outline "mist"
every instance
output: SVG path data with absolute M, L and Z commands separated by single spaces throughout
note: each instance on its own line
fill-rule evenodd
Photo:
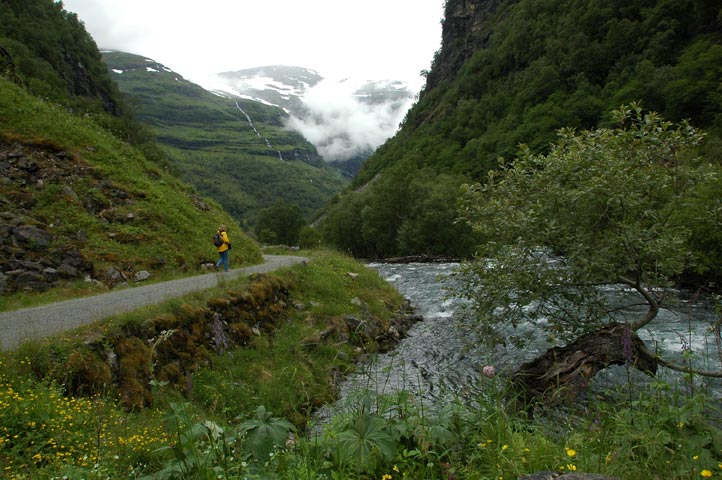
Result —
M 337 81 L 325 79 L 309 89 L 302 95 L 303 111 L 299 113 L 292 113 L 287 123 L 288 127 L 298 131 L 315 146 L 322 157 L 328 162 L 343 161 L 362 155 L 367 156 L 397 132 L 400 123 L 414 101 L 413 94 L 404 85 L 396 90 L 397 94 L 389 96 L 382 98 L 377 94 L 363 90 L 363 86 L 368 86 L 368 82 Z M 378 82 L 385 88 L 389 88 L 390 82 Z

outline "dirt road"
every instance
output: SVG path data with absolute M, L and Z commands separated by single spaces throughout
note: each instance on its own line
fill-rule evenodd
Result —
M 234 269 L 229 272 L 216 272 L 165 282 L 129 288 L 89 297 L 74 299 L 36 307 L 0 313 L 0 350 L 12 350 L 26 340 L 43 338 L 115 315 L 146 306 L 160 303 L 166 300 L 195 291 L 215 287 L 221 279 L 271 271 L 307 261 L 304 257 L 264 255 L 265 263 L 248 267 Z

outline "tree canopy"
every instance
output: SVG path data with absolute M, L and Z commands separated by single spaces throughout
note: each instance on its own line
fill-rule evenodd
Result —
M 513 161 L 490 173 L 487 183 L 467 185 L 463 198 L 462 217 L 487 240 L 480 248 L 477 259 L 464 265 L 460 275 L 465 280 L 458 293 L 469 300 L 486 342 L 492 345 L 512 343 L 521 346 L 543 333 L 553 345 L 565 343 L 614 323 L 628 324 L 633 332 L 654 321 L 660 308 L 671 300 L 665 288 L 669 281 L 696 261 L 691 249 L 690 223 L 701 221 L 712 212 L 695 209 L 700 197 L 711 187 L 719 191 L 720 168 L 703 161 L 696 153 L 705 135 L 685 122 L 674 125 L 654 113 L 644 113 L 638 104 L 616 110 L 611 117 L 620 126 L 578 132 L 563 128 L 548 154 L 534 154 L 527 148 Z M 633 292 L 626 304 L 610 301 L 609 288 Z

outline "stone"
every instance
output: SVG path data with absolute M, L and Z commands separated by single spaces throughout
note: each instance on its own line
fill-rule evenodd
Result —
M 65 199 L 69 200 L 74 203 L 79 201 L 79 197 L 75 191 L 69 186 L 65 185 L 62 190 L 62 194 Z
M 139 282 L 147 280 L 151 277 L 151 275 L 148 271 L 144 270 L 141 270 L 135 274 L 134 278 L 136 282 Z
M 15 277 L 14 281 L 16 288 L 24 290 L 32 290 L 42 292 L 49 290 L 51 285 L 42 274 L 34 272 L 25 271 Z
M 46 280 L 47 281 L 51 283 L 57 281 L 59 272 L 55 269 L 50 267 L 48 267 L 43 270 L 43 275 Z
M 57 270 L 60 275 L 69 278 L 75 278 L 79 276 L 78 269 L 67 263 L 62 263 L 58 266 Z
M 13 229 L 13 236 L 17 241 L 41 247 L 50 247 L 52 240 L 52 236 L 44 230 L 36 227 L 28 226 L 20 226 Z

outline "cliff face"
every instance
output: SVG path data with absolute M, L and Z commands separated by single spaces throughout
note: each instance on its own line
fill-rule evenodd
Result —
M 492 18 L 503 0 L 447 0 L 442 28 L 442 47 L 435 58 L 427 80 L 426 90 L 431 90 L 443 82 L 453 80 L 464 62 L 470 58 L 476 50 L 487 46 L 492 29 Z

